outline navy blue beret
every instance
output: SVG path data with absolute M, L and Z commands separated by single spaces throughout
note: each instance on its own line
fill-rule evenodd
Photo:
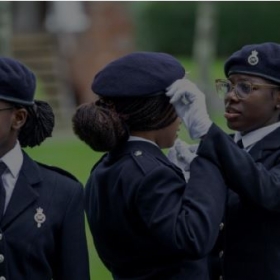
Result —
M 232 54 L 227 60 L 224 67 L 224 72 L 227 77 L 232 74 L 236 74 L 236 73 L 252 75 L 261 77 L 280 84 L 280 44 L 269 42 L 265 43 L 244 46 L 242 49 Z
M 172 84 L 175 81 L 184 77 L 185 71 L 180 62 L 170 55 L 165 53 L 147 52 L 134 52 L 113 61 L 106 66 L 99 72 L 96 75 L 93 81 L 92 86 L 93 92 L 101 96 L 112 97 L 129 97 L 152 96 L 164 93 L 166 88 Z
M 25 66 L 19 62 L 13 59 L 4 57 L 0 57 L 0 100 L 8 101 L 14 103 L 25 105 L 31 105 L 34 103 L 33 99 L 35 92 L 36 84 L 36 80 L 35 76 L 32 71 Z

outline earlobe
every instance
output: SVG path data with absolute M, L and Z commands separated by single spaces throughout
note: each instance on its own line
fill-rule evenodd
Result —
M 25 123 L 27 118 L 27 114 L 28 114 L 26 110 L 27 109 L 22 108 L 20 109 L 16 109 L 15 114 L 14 112 L 13 128 L 17 130 L 19 130 Z
M 276 105 L 275 106 L 276 110 L 279 110 L 280 108 L 280 91 L 277 90 L 276 101 L 275 99 Z

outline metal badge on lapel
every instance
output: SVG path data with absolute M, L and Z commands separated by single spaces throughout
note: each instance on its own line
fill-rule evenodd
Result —
M 254 65 L 253 66 L 258 64 L 259 60 L 258 56 L 258 52 L 255 50 L 253 50 L 248 58 L 248 62 L 250 65 Z
M 42 223 L 44 223 L 46 219 L 46 217 L 44 213 L 43 214 L 43 209 L 39 207 L 39 208 L 36 209 L 37 213 L 34 216 L 34 218 L 37 223 L 37 227 L 40 228 Z

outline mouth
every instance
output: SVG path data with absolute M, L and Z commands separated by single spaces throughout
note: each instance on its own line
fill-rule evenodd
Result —
M 242 113 L 238 110 L 234 108 L 229 107 L 227 108 L 226 109 L 224 115 L 225 118 L 229 120 L 234 119 L 240 116 L 241 114 Z

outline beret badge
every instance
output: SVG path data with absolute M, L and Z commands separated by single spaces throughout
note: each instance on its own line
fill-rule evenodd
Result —
M 253 66 L 258 64 L 259 60 L 258 56 L 258 52 L 255 50 L 253 50 L 249 56 L 248 59 L 248 63 Z

